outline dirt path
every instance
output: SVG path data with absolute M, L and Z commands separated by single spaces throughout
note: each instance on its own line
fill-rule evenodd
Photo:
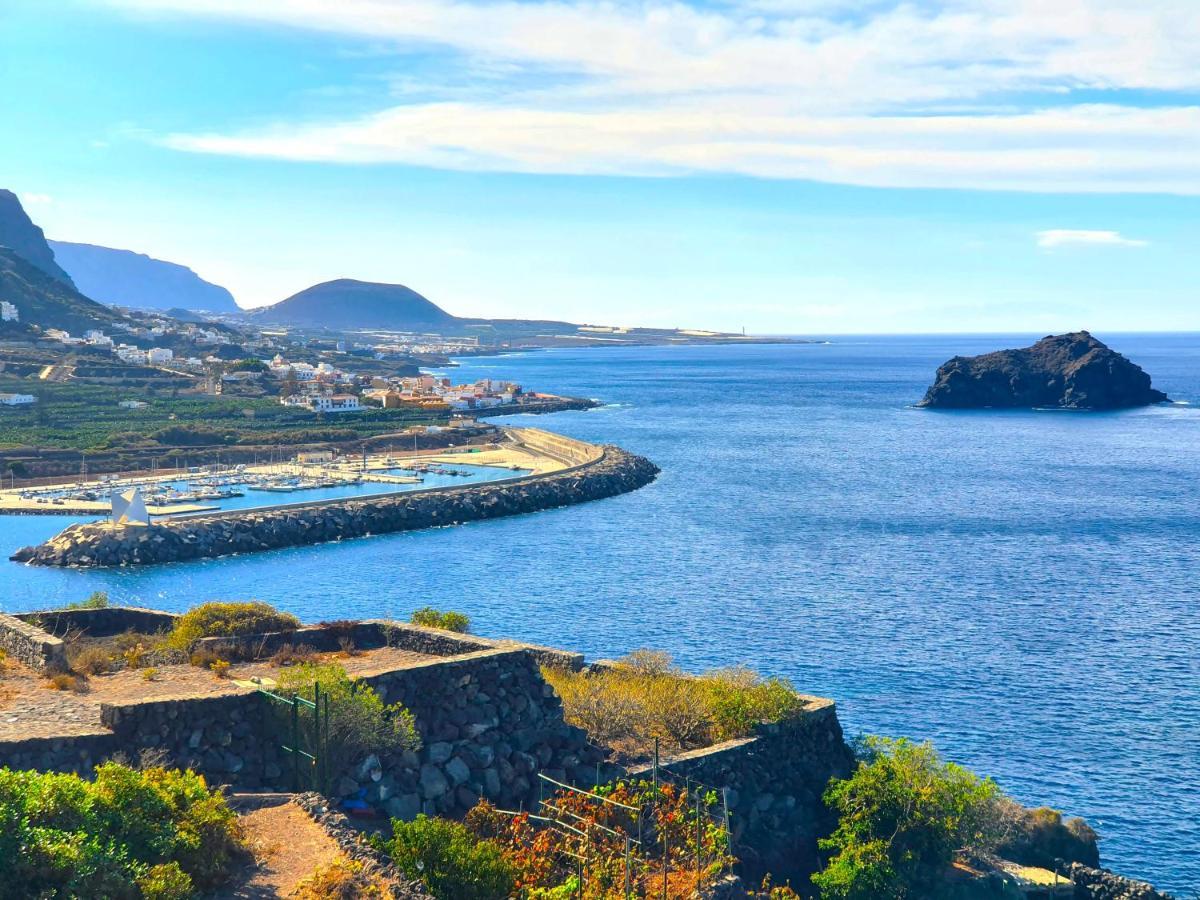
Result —
M 245 798 L 235 796 L 230 802 L 239 812 L 254 859 L 235 878 L 232 884 L 211 896 L 215 900 L 262 900 L 287 897 L 299 883 L 318 869 L 344 857 L 336 843 L 298 806 L 285 795 L 265 798 L 261 795 Z

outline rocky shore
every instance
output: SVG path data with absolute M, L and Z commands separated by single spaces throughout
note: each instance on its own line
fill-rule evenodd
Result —
M 1168 401 L 1166 394 L 1151 387 L 1151 378 L 1144 370 L 1085 331 L 1046 337 L 1027 348 L 998 351 L 972 357 L 954 357 L 939 368 L 934 381 L 918 407 L 959 409 L 984 408 L 1049 408 L 1107 410 L 1137 407 Z
M 292 547 L 393 532 L 429 528 L 536 511 L 610 497 L 638 489 L 654 480 L 660 470 L 647 459 L 609 445 L 598 460 L 569 470 L 498 483 L 303 506 L 208 515 L 141 526 L 114 527 L 108 523 L 75 524 L 41 545 L 23 548 L 10 557 L 15 561 L 55 567 L 102 567 L 167 563 Z

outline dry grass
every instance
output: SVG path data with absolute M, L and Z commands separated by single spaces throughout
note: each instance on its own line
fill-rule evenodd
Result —
M 77 693 L 84 693 L 88 691 L 87 678 L 67 673 L 56 673 L 49 676 L 46 683 L 47 687 L 53 690 L 66 691 L 73 691 Z
M 380 900 L 391 900 L 394 895 L 390 886 L 379 877 L 365 874 L 361 863 L 345 859 L 340 859 L 316 870 L 312 875 L 300 882 L 288 896 L 292 900 L 358 900 L 362 898 L 376 898 Z
M 804 702 L 784 679 L 765 679 L 744 668 L 716 670 L 694 677 L 675 668 L 668 654 L 642 650 L 623 658 L 614 667 L 590 673 L 575 673 L 557 669 L 543 669 L 543 675 L 561 697 L 567 721 L 585 729 L 593 741 L 613 748 L 622 762 L 647 758 L 656 737 L 665 753 L 685 751 L 752 734 L 757 723 L 781 720 L 799 713 Z

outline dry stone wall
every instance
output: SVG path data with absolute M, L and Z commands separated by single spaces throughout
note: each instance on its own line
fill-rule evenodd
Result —
M 0 614 L 0 649 L 29 667 L 41 672 L 50 671 L 65 671 L 67 667 L 64 641 L 47 633 L 40 628 L 17 617 Z
M 811 698 L 805 712 L 795 719 L 776 724 L 759 725 L 757 736 L 728 742 L 668 759 L 660 763 L 676 781 L 693 780 L 726 792 L 733 850 L 748 875 L 759 876 L 771 871 L 778 883 L 784 877 L 800 882 L 820 867 L 816 840 L 831 833 L 836 821 L 821 799 L 830 777 L 847 778 L 854 765 L 853 754 L 845 742 L 833 701 Z M 630 774 L 643 775 L 650 771 L 644 766 Z

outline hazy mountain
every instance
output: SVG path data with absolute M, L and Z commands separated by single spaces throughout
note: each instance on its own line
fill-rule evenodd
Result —
M 144 309 L 165 310 L 176 308 L 227 313 L 240 311 L 229 290 L 206 281 L 186 266 L 157 259 L 135 252 L 87 244 L 51 241 L 54 255 L 82 292 L 104 303 Z
M 8 247 L 37 268 L 65 284 L 74 286 L 71 278 L 56 261 L 54 252 L 48 244 L 41 229 L 32 222 L 15 194 L 8 190 L 0 189 L 0 247 Z
M 9 248 L 0 247 L 0 298 L 15 305 L 19 314 L 19 322 L 1 322 L 5 333 L 31 333 L 31 326 L 38 326 L 42 329 L 59 328 L 77 335 L 91 328 L 104 328 L 115 322 L 128 320 L 110 307 L 90 299 L 62 281 L 48 274 Z
M 325 327 L 334 330 L 374 329 L 404 331 L 444 330 L 460 321 L 423 296 L 403 285 L 363 282 L 350 279 L 338 279 L 308 288 L 280 302 L 253 312 L 255 317 L 267 322 L 313 328 Z

